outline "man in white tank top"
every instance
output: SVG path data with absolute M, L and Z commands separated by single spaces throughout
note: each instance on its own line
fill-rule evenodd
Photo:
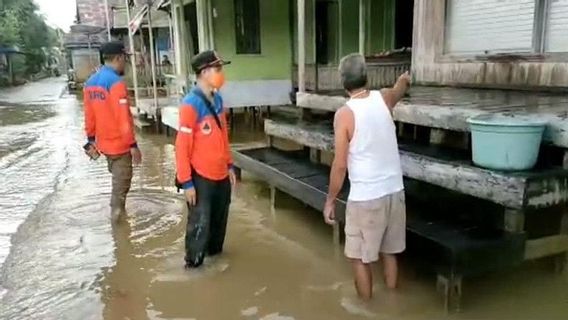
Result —
M 325 221 L 330 224 L 335 224 L 335 200 L 343 185 L 347 171 L 349 172 L 350 188 L 346 212 L 345 231 L 345 254 L 352 263 L 357 291 L 360 297 L 366 300 L 372 298 L 372 277 L 371 264 L 379 260 L 379 254 L 383 265 L 384 277 L 387 287 L 396 288 L 398 269 L 395 255 L 405 250 L 406 217 L 403 179 L 399 155 L 395 126 L 391 115 L 394 107 L 402 99 L 410 84 L 410 77 L 408 72 L 400 76 L 393 88 L 372 91 L 367 89 L 367 76 L 365 58 L 359 54 L 351 54 L 342 59 L 339 67 L 342 83 L 351 98 L 336 114 L 334 126 L 335 138 L 335 155 L 330 175 L 330 185 L 324 212 Z

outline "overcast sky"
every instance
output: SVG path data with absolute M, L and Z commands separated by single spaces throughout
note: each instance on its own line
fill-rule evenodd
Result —
M 76 10 L 76 5 L 75 0 L 34 0 L 39 6 L 41 13 L 46 16 L 47 21 L 51 26 L 55 26 L 61 28 L 65 31 L 69 31 L 69 27 L 72 25 L 75 18 Z

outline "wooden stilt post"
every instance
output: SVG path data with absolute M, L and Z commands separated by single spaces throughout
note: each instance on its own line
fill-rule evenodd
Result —
M 444 130 L 436 128 L 431 128 L 430 131 L 430 135 L 429 140 L 430 144 L 434 144 L 439 145 L 444 143 L 446 137 L 446 133 Z
M 365 51 L 366 29 L 366 0 L 359 0 L 359 53 L 364 56 L 366 52 Z
M 234 167 L 233 169 L 235 173 L 235 175 L 238 181 L 241 181 L 242 179 L 242 169 L 238 167 Z
M 305 92 L 305 61 L 306 57 L 305 44 L 305 0 L 298 0 L 297 3 L 298 11 L 297 15 L 298 17 L 298 88 L 299 92 Z
M 271 185 L 270 188 L 270 206 L 271 214 L 274 215 L 275 215 L 276 211 L 276 195 L 277 191 L 275 187 Z
M 564 278 L 568 279 L 568 251 L 556 257 L 556 268 L 557 272 L 563 274 Z M 560 235 L 568 235 L 568 206 L 565 206 L 563 215 L 562 216 L 560 224 Z M 563 158 L 563 168 L 568 170 L 568 151 L 565 151 Z
M 438 274 L 437 279 L 437 287 L 438 291 L 444 295 L 444 305 L 446 313 L 452 311 L 456 312 L 460 310 L 462 291 L 462 276 L 452 274 L 448 275 Z
M 134 95 L 135 103 L 137 110 L 137 114 L 141 113 L 140 112 L 139 105 L 138 80 L 137 70 L 136 63 L 136 54 L 133 35 L 132 30 L 129 25 L 128 31 L 129 41 L 130 52 L 132 56 L 130 60 L 132 69 L 132 76 L 134 88 Z M 129 0 L 125 0 L 127 18 L 128 24 L 131 20 L 131 16 L 130 9 Z
M 564 278 L 568 279 L 568 252 L 564 252 L 557 257 L 555 262 L 556 266 L 556 271 L 564 276 Z M 568 209 L 565 209 L 565 210 L 562 217 L 561 216 L 560 230 L 560 234 L 563 235 L 568 235 Z
M 524 211 L 515 209 L 506 208 L 504 214 L 504 222 L 503 227 L 505 231 L 513 233 L 523 233 L 525 229 L 525 215 Z
M 157 75 L 156 74 L 156 56 L 154 38 L 152 22 L 152 3 L 150 0 L 148 3 L 149 8 L 147 16 L 148 24 L 149 35 L 150 49 L 151 71 L 152 76 L 153 96 L 153 100 L 155 112 L 155 119 L 157 132 L 159 133 L 161 128 L 161 114 L 158 103 Z
M 341 224 L 339 223 L 337 223 L 333 225 L 333 239 L 334 247 L 335 245 L 338 249 L 341 245 Z
M 404 123 L 402 122 L 398 122 L 398 136 L 399 138 L 403 137 L 404 133 Z
M 309 150 L 310 156 L 310 160 L 314 163 L 318 163 L 318 165 L 321 161 L 321 151 L 317 149 L 313 148 L 310 148 Z
M 305 36 L 305 26 L 306 10 L 305 0 L 297 0 L 298 30 L 298 91 L 301 92 L 305 92 L 306 88 L 306 59 Z M 307 110 L 303 108 L 301 110 L 301 118 L 304 119 L 306 115 Z

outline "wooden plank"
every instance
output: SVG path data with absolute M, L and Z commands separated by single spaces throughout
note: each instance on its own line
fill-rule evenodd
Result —
M 404 175 L 407 177 L 426 182 L 500 204 L 512 208 L 523 208 L 525 178 L 516 177 L 510 177 L 488 171 L 471 166 L 463 166 L 418 154 L 412 152 L 400 151 L 401 159 L 401 165 Z
M 334 141 L 332 128 L 328 126 L 326 130 L 325 124 L 313 124 L 313 125 L 302 123 L 299 125 L 294 125 L 293 122 L 283 123 L 267 119 L 265 122 L 265 133 L 269 136 L 274 136 L 293 141 L 302 145 L 314 148 L 319 150 L 330 151 L 332 150 Z
M 267 147 L 267 144 L 264 142 L 250 142 L 246 143 L 233 143 L 229 146 L 231 146 L 231 150 L 237 151 L 251 149 L 258 149 L 262 148 Z
M 396 106 L 393 117 L 397 121 L 435 128 L 466 132 L 469 131 L 468 118 L 479 115 L 488 113 L 488 111 L 478 108 L 463 108 L 450 106 L 419 104 L 406 101 L 402 101 Z M 565 116 L 559 115 L 549 110 L 543 110 L 535 109 L 532 111 L 523 111 L 515 112 L 521 115 L 528 115 L 535 119 L 547 121 L 548 125 L 544 135 L 544 140 L 561 147 L 568 148 L 568 120 Z M 499 112 L 494 110 L 491 112 Z
M 568 235 L 564 234 L 560 235 L 555 235 L 527 241 L 525 251 L 525 260 L 531 260 L 554 255 L 563 253 L 568 251 Z
M 429 183 L 483 199 L 514 209 L 529 208 L 541 208 L 564 203 L 568 203 L 568 170 L 554 169 L 539 171 L 517 172 L 510 173 L 493 171 L 477 167 L 457 155 L 433 152 L 440 149 L 400 144 L 401 167 L 406 177 Z M 321 125 L 289 122 L 278 120 L 266 120 L 265 125 L 265 131 L 267 135 L 290 140 L 309 147 L 331 152 L 334 144 L 332 129 L 329 125 Z
M 274 164 L 272 163 L 265 163 L 269 165 L 280 171 L 284 172 L 291 177 L 295 179 L 299 179 L 311 177 L 321 174 L 321 170 L 318 170 L 318 168 L 313 166 L 303 165 L 293 161 L 286 159 L 286 161 Z
M 137 108 L 143 113 L 147 114 L 149 116 L 154 117 L 159 114 L 159 109 L 166 107 L 176 107 L 179 105 L 175 101 L 175 99 L 164 97 L 160 97 L 162 98 L 158 98 L 158 109 L 154 105 L 154 98 L 140 98 L 138 102 Z
M 134 117 L 133 120 L 135 126 L 140 129 L 141 129 L 152 126 L 151 125 L 151 123 L 149 123 L 149 122 L 139 118 L 140 117 Z
M 337 110 L 341 107 L 345 105 L 347 99 L 343 97 L 322 95 L 302 92 L 298 92 L 296 95 L 296 105 L 300 107 L 318 110 L 333 112 Z
M 549 172 L 554 176 L 531 177 L 527 179 L 527 183 L 525 191 L 525 199 L 527 207 L 531 207 L 540 208 L 568 202 L 568 177 L 567 179 L 568 170 L 556 170 L 556 174 L 553 172 Z
M 486 113 L 501 113 L 527 115 L 533 118 L 547 121 L 548 125 L 544 135 L 544 140 L 560 147 L 568 148 L 568 114 L 566 107 L 568 103 L 568 98 L 562 96 L 550 94 L 540 94 L 521 92 L 511 92 L 495 90 L 483 90 L 444 88 L 416 87 L 411 89 L 410 96 L 401 101 L 394 110 L 393 119 L 397 121 L 434 128 L 465 132 L 469 131 L 468 118 Z M 315 94 L 311 93 L 298 93 L 297 98 L 297 105 L 304 108 L 333 112 L 345 105 L 347 98 L 343 96 Z
M 292 177 L 286 173 L 279 170 L 253 158 L 240 151 L 234 151 L 232 152 L 236 167 L 249 172 L 260 177 L 269 184 L 286 193 L 298 199 L 317 210 L 323 211 L 327 194 L 313 186 Z M 338 217 L 343 222 L 345 209 L 345 201 L 338 199 L 336 203 Z

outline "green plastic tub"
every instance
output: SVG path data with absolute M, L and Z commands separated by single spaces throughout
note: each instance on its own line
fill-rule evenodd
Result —
M 527 116 L 519 116 L 496 114 L 485 114 L 468 119 L 472 135 L 472 157 L 475 164 L 482 167 L 497 170 L 515 171 L 516 170 L 527 170 L 533 168 L 537 160 L 541 142 L 546 124 L 545 121 L 532 119 Z

